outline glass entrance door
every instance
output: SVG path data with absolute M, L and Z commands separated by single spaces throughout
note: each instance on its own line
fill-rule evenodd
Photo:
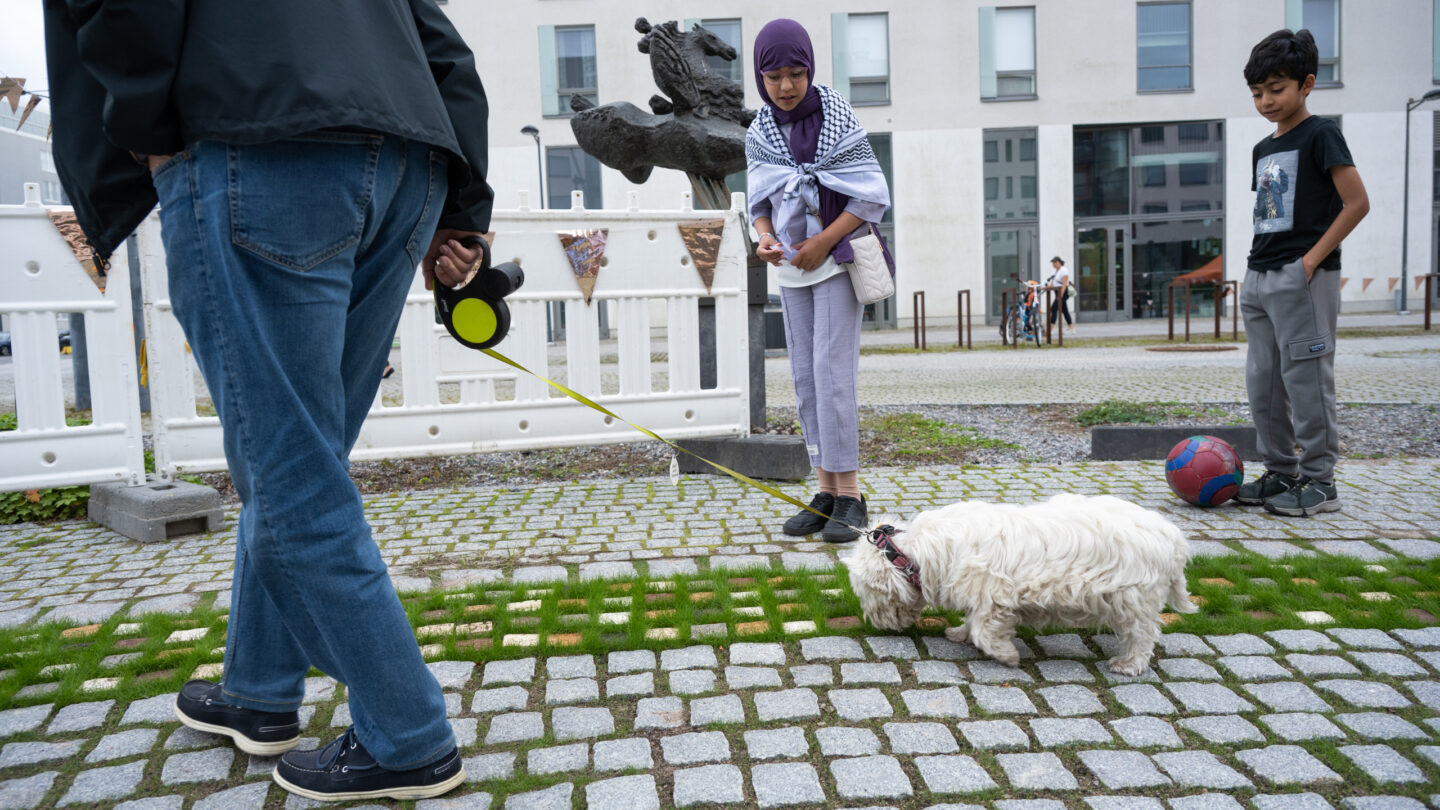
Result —
M 998 323 L 1002 308 L 1002 293 L 1009 292 L 1013 302 L 1016 287 L 1025 280 L 1040 280 L 1037 259 L 1038 229 L 1034 224 L 1004 227 L 994 226 L 987 227 L 986 252 L 987 274 L 987 322 Z
M 1077 292 L 1077 319 L 1084 321 L 1105 321 L 1129 319 L 1130 313 L 1126 305 L 1130 283 L 1126 260 L 1126 229 L 1109 225 L 1077 229 L 1074 276 Z

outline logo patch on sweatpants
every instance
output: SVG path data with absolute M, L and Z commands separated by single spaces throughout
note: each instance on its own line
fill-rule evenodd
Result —
M 1319 343 L 1312 344 L 1309 346 L 1309 350 L 1312 354 L 1326 350 L 1327 345 L 1324 341 Z

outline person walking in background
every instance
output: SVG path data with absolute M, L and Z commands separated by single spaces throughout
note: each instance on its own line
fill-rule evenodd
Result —
M 798 22 L 782 18 L 768 23 L 755 38 L 753 58 L 756 82 L 764 103 L 747 132 L 748 189 L 752 222 L 759 236 L 758 256 L 777 268 L 786 336 L 800 420 L 809 458 L 818 475 L 820 492 L 811 499 L 810 508 L 829 516 L 828 520 L 804 509 L 783 525 L 784 533 L 797 537 L 820 531 L 827 542 L 847 542 L 860 536 L 851 526 L 866 526 L 868 506 L 859 486 L 858 379 L 859 341 L 863 310 L 843 264 L 855 260 L 849 240 L 854 232 L 880 220 L 891 201 L 882 170 L 850 105 L 838 92 L 814 83 L 814 55 L 809 35 Z
M 426 665 L 348 475 L 348 456 L 377 391 L 407 291 L 419 263 L 429 283 L 458 284 L 479 258 L 458 240 L 487 231 L 494 197 L 486 183 L 488 107 L 472 54 L 433 0 L 379 0 L 359 5 L 279 0 L 230 3 L 184 0 L 132 9 L 117 3 L 44 0 L 56 166 L 87 237 L 104 261 L 159 200 L 172 303 L 219 411 L 230 474 L 241 501 L 222 683 L 192 679 L 176 697 L 175 713 L 186 726 L 231 737 L 244 752 L 279 756 L 273 778 L 287 790 L 312 799 L 414 799 L 442 795 L 466 779 L 440 687 Z M 345 685 L 353 726 L 319 750 L 297 751 L 306 673 L 314 666 Z
M 1076 333 L 1071 312 L 1072 302 L 1076 295 L 1070 276 L 1070 272 L 1061 257 L 1055 256 L 1051 261 L 1054 271 L 1050 279 L 1046 281 L 1047 286 L 1059 286 L 1059 290 L 1051 294 L 1055 296 L 1049 313 L 1049 323 L 1054 326 L 1057 322 L 1057 316 L 1062 314 L 1072 336 Z
M 1305 516 L 1341 509 L 1333 477 L 1339 449 L 1334 373 L 1335 334 L 1340 303 L 1340 244 L 1369 211 L 1368 195 L 1337 123 L 1311 115 L 1305 104 L 1317 78 L 1318 50 L 1309 31 L 1280 30 L 1256 44 L 1243 71 L 1257 111 L 1276 127 L 1252 149 L 1252 190 L 1258 195 L 1253 214 L 1254 235 L 1240 302 L 1247 335 L 1246 388 L 1266 473 L 1241 486 L 1235 500 L 1284 515 Z

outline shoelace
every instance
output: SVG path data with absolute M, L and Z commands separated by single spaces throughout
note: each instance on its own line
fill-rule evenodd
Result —
M 350 766 L 341 762 L 349 751 L 355 749 L 358 745 L 358 739 L 355 734 L 355 730 L 351 726 L 342 736 L 325 747 L 317 761 L 317 768 L 332 772 L 336 770 L 343 772 L 349 772 Z

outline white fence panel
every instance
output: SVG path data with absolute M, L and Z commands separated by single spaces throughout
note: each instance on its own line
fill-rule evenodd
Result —
M 17 430 L 0 432 L 0 491 L 119 481 L 138 486 L 145 480 L 128 261 L 124 249 L 117 252 L 110 267 L 105 294 L 99 291 L 49 218 L 35 184 L 26 184 L 26 204 L 0 207 L 0 243 L 5 249 L 0 264 L 0 311 L 7 313 L 11 325 Z M 57 330 L 57 315 L 77 312 L 85 314 L 92 423 L 73 427 L 66 426 L 64 386 Z
M 749 427 L 748 350 L 743 203 L 738 196 L 730 211 L 694 211 L 686 194 L 679 210 L 661 211 L 582 209 L 577 198 L 571 210 L 498 210 L 493 217 L 495 262 L 516 261 L 526 272 L 524 287 L 507 299 L 513 316 L 509 335 L 496 349 L 527 368 L 570 387 L 619 414 L 670 439 L 744 434 Z M 356 459 L 409 457 L 592 444 L 644 439 L 640 432 L 551 390 L 544 382 L 458 344 L 435 322 L 432 297 L 416 274 L 398 329 L 402 383 L 400 402 L 387 402 L 382 388 L 351 455 Z M 157 470 L 167 478 L 177 473 L 225 469 L 217 419 L 197 414 L 194 367 L 170 308 L 154 218 L 141 233 Z M 724 219 L 726 224 L 710 294 L 716 299 L 716 388 L 701 389 L 698 303 L 708 293 L 679 234 L 678 223 Z M 560 232 L 604 228 L 608 244 L 591 300 L 586 302 L 560 244 Z M 565 311 L 566 338 L 563 354 L 547 346 L 547 310 L 558 301 Z M 600 336 L 599 307 L 612 315 L 613 353 Z M 656 326 L 664 327 L 666 355 L 656 361 L 650 339 Z M 651 323 L 652 314 L 664 314 L 662 323 Z

